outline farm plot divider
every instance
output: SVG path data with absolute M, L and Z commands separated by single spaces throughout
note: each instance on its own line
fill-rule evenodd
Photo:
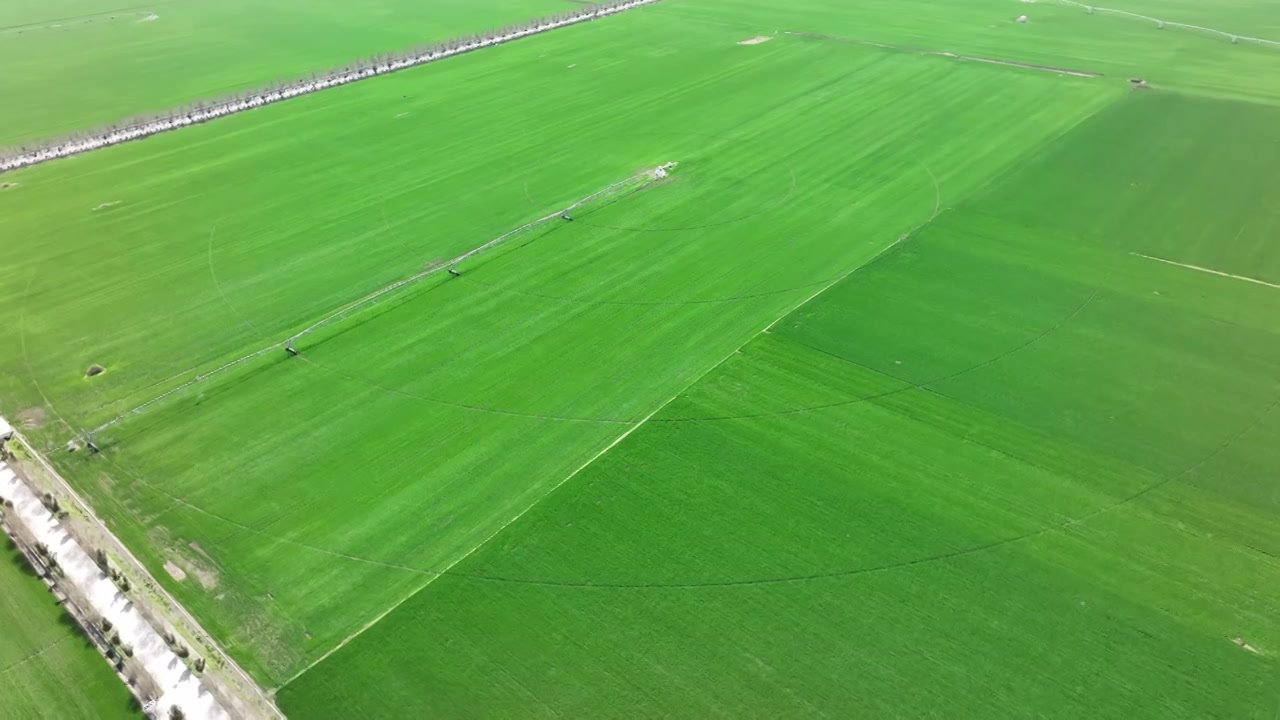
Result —
M 615 0 L 494 30 L 487 33 L 466 36 L 397 53 L 378 54 L 343 67 L 289 82 L 277 82 L 268 87 L 212 101 L 202 101 L 155 116 L 133 118 L 104 128 L 0 152 L 0 173 L 86 152 L 197 124 L 296 97 L 516 40 L 521 38 L 619 13 L 655 3 L 661 0 Z

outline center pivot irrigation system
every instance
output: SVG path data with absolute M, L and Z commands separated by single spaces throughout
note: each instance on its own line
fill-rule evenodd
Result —
M 1233 45 L 1245 42 L 1280 48 L 1280 42 L 1263 38 L 1253 37 L 1197 25 L 1165 20 L 1124 10 L 1095 6 L 1073 0 L 1057 0 L 1062 4 L 1084 9 L 1090 14 L 1101 13 L 1117 15 L 1154 23 L 1158 29 L 1164 29 L 1170 27 L 1182 28 L 1222 36 L 1230 40 Z
M 567 26 L 589 21 L 655 3 L 661 0 L 615 0 L 607 3 L 591 4 L 575 10 L 484 33 L 425 46 L 401 53 L 380 54 L 344 67 L 290 82 L 274 83 L 269 87 L 210 102 L 201 102 L 157 116 L 136 118 L 100 129 L 6 151 L 0 148 L 0 172 L 21 168 L 181 128 L 307 94 L 412 67 Z
M 669 162 L 654 168 L 648 169 L 596 191 L 563 208 L 513 229 L 448 261 L 435 264 L 420 272 L 397 281 L 335 309 L 299 331 L 280 341 L 226 363 L 210 371 L 198 374 L 157 396 L 121 413 L 105 423 L 83 433 L 83 442 L 92 453 L 100 452 L 99 434 L 132 416 L 137 415 L 170 397 L 254 359 L 270 353 L 283 351 L 293 357 L 301 354 L 297 344 L 300 340 L 322 328 L 344 318 L 420 281 L 445 270 L 454 278 L 462 275 L 461 264 L 502 244 L 512 238 L 548 224 L 572 222 L 574 213 L 601 201 L 613 201 L 643 189 L 668 176 L 679 163 Z M 194 371 L 189 370 L 178 375 L 175 380 Z

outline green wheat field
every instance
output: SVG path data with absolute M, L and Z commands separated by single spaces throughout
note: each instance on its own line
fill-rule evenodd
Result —
M 137 718 L 140 709 L 106 661 L 80 629 L 73 618 L 57 605 L 54 597 L 15 547 L 6 539 L 6 547 L 0 555 L 0 636 L 0 696 L 7 716 L 27 718 Z
M 665 0 L 645 8 L 0 177 L 0 413 L 17 422 L 117 533 L 291 717 L 640 717 L 1275 718 L 1280 700 L 1280 48 L 1042 0 Z M 128 11 L 159 16 L 144 23 L 88 0 L 0 8 L 0 99 L 0 144 L 16 144 L 340 65 L 345 61 L 573 8 L 553 0 L 228 3 L 163 1 Z M 74 638 L 75 654 L 1 671 L 0 703 L 24 708 L 23 687 L 84 675 L 62 717 L 124 711 L 128 701 Z M 459 264 L 460 277 L 436 272 L 297 339 L 297 358 L 277 349 L 215 374 L 229 362 L 281 342 L 349 303 L 669 161 L 671 176 L 595 201 Z M 1280 41 L 1280 3 L 1109 0 L 1116 9 Z M 102 427 L 99 456 L 64 450 L 83 430 Z M 53 611 L 32 646 L 62 637 Z

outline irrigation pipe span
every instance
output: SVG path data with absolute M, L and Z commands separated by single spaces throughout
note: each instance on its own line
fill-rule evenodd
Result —
M 447 268 L 453 270 L 461 263 L 483 252 L 500 244 L 509 238 L 530 229 L 571 214 L 575 210 L 589 202 L 634 185 L 640 187 L 666 175 L 676 163 L 668 163 L 654 170 L 648 170 L 610 185 L 587 196 L 562 209 L 513 229 L 445 263 L 435 266 L 385 287 L 338 309 L 292 336 L 285 342 L 286 346 L 357 309 L 368 305 L 400 288 Z
M 359 309 L 372 305 L 385 296 L 445 270 L 454 271 L 457 265 L 482 253 L 521 233 L 568 216 L 575 210 L 591 202 L 622 191 L 636 191 L 667 176 L 678 163 L 670 162 L 656 168 L 645 170 L 623 180 L 611 184 L 586 196 L 563 208 L 520 226 L 459 255 L 452 259 L 435 265 L 408 277 L 404 278 L 338 308 L 282 341 L 274 343 L 203 373 L 198 374 L 173 388 L 122 413 L 89 431 L 90 437 L 115 425 L 129 417 L 138 414 L 171 396 L 226 371 L 271 352 L 286 349 L 292 350 L 295 342 L 323 327 Z M 176 380 L 186 372 L 172 378 Z
M 0 153 L 0 173 L 86 152 L 193 125 L 326 89 L 393 72 L 567 26 L 589 21 L 655 3 L 661 0 L 617 0 L 609 3 L 591 6 L 480 35 L 467 36 L 430 46 L 425 49 L 397 55 L 383 55 L 311 78 L 251 92 L 246 96 L 207 105 L 203 103 L 173 112 L 164 117 L 144 120 L 125 121 L 124 126 L 113 126 L 105 130 L 54 141 L 34 148 L 24 148 L 12 153 Z
M 1177 27 L 1201 31 L 1226 37 L 1234 43 L 1245 41 L 1275 47 L 1280 47 L 1280 41 L 1242 35 L 1212 28 L 1190 24 L 1164 20 L 1128 11 L 1091 5 L 1073 0 L 1057 0 L 1062 4 L 1085 9 L 1091 14 L 1098 12 L 1119 15 L 1154 23 L 1158 28 Z

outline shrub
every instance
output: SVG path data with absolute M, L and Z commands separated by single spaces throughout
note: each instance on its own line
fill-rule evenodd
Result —
M 62 515 L 63 511 L 58 500 L 50 493 L 46 492 L 41 497 L 42 502 L 48 511 L 55 515 Z

